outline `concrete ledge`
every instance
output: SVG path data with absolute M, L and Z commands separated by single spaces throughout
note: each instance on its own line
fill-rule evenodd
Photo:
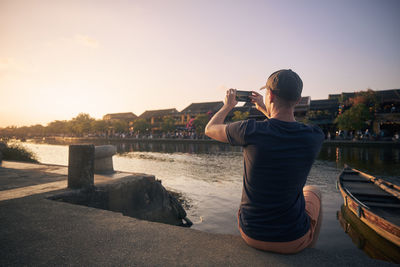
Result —
M 307 249 L 297 255 L 281 255 L 259 251 L 247 246 L 239 236 L 206 233 L 192 229 L 139 220 L 114 212 L 50 200 L 46 198 L 65 192 L 69 189 L 62 189 L 13 199 L 0 201 L 0 266 L 42 265 L 119 266 L 273 266 L 395 266 L 388 263 L 355 255 L 352 251 L 348 252 L 341 250 L 336 253 L 330 253 L 316 249 Z M 0 181 L 5 177 L 0 176 Z
M 258 251 L 247 246 L 239 236 L 212 234 L 185 228 L 139 220 L 123 216 L 118 213 L 43 199 L 44 195 L 37 195 L 31 197 L 0 202 L 0 220 L 1 224 L 0 235 L 0 266 L 20 265 L 79 265 L 83 266 L 106 265 L 131 266 L 135 265 L 146 266 L 228 266 L 333 266 L 390 266 L 390 264 L 365 258 L 361 259 L 349 254 L 334 255 L 314 249 L 307 249 L 298 255 L 282 255 Z

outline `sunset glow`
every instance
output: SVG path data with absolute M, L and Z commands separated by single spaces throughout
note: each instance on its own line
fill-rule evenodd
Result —
M 303 78 L 304 86 L 303 94 L 315 99 L 325 98 L 330 94 L 346 91 L 357 91 L 369 88 L 376 90 L 400 88 L 400 18 L 400 1 L 158 1 L 30 1 L 0 0 L 0 126 L 44 124 L 54 120 L 67 120 L 82 112 L 89 113 L 92 117 L 101 118 L 105 113 L 122 112 L 133 112 L 138 116 L 146 110 L 173 108 L 181 110 L 192 102 L 219 101 L 223 99 L 225 90 L 230 87 L 245 90 L 254 90 L 261 87 L 270 73 L 281 68 L 292 68 Z

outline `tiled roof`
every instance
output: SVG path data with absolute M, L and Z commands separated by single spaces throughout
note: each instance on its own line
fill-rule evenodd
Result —
M 154 117 L 158 117 L 171 116 L 179 114 L 179 113 L 175 108 L 171 108 L 171 109 L 151 110 L 146 111 L 139 116 L 139 118 L 146 119 L 148 119 Z
M 337 97 L 335 100 L 335 98 L 333 99 L 329 99 L 315 100 L 311 100 L 310 106 L 310 110 L 316 110 L 333 109 L 337 110 L 338 108 L 339 103 Z
M 400 89 L 389 89 L 387 90 L 379 90 L 375 91 L 377 96 L 378 101 L 382 103 L 385 102 L 400 102 Z M 330 99 L 328 100 L 338 99 L 341 97 L 339 96 L 344 96 L 348 98 L 351 98 L 355 96 L 356 92 L 348 93 L 344 93 L 346 92 L 339 94 L 330 94 L 328 98 Z
M 353 98 L 355 94 L 355 92 L 347 93 L 344 92 L 340 94 L 329 94 L 328 99 L 332 100 L 333 99 L 338 99 L 342 96 L 346 98 Z
M 294 109 L 294 112 L 297 112 L 308 111 L 310 106 L 310 100 L 311 100 L 310 96 L 305 96 L 304 98 L 303 96 L 298 104 L 297 103 Z
M 389 90 L 386 90 L 376 91 L 377 95 L 378 101 L 383 102 L 400 102 L 400 89 L 393 89 Z
M 195 114 L 206 113 L 210 111 L 212 112 L 216 112 L 217 111 L 223 106 L 223 102 L 221 101 L 217 101 L 219 102 L 213 102 L 193 103 L 191 104 L 180 112 L 183 114 Z
M 311 99 L 310 96 L 304 96 L 303 98 L 302 96 L 300 102 L 295 106 L 300 106 L 304 105 L 309 106 L 310 104 Z
M 117 120 L 118 119 L 124 119 L 122 120 L 131 119 L 136 119 L 137 117 L 134 113 L 130 112 L 126 112 L 124 113 L 113 113 L 107 114 L 103 116 L 103 119 L 109 119 L 109 120 L 113 119 Z

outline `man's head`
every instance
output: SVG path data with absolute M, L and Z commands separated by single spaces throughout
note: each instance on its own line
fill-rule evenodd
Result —
M 303 86 L 303 83 L 300 77 L 294 72 L 290 69 L 286 70 L 287 69 L 283 69 L 275 72 L 270 75 L 265 86 L 260 89 L 267 89 L 267 96 L 272 93 L 272 94 L 276 99 L 277 104 L 287 106 L 294 106 L 300 99 Z

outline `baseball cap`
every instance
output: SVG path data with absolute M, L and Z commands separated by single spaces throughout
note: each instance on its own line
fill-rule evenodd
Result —
M 265 86 L 259 89 L 264 89 L 269 88 L 272 92 L 272 93 L 286 100 L 293 101 L 298 100 L 301 96 L 302 89 L 303 87 L 303 83 L 300 77 L 295 72 L 290 69 L 283 69 L 275 72 L 270 75 Z

